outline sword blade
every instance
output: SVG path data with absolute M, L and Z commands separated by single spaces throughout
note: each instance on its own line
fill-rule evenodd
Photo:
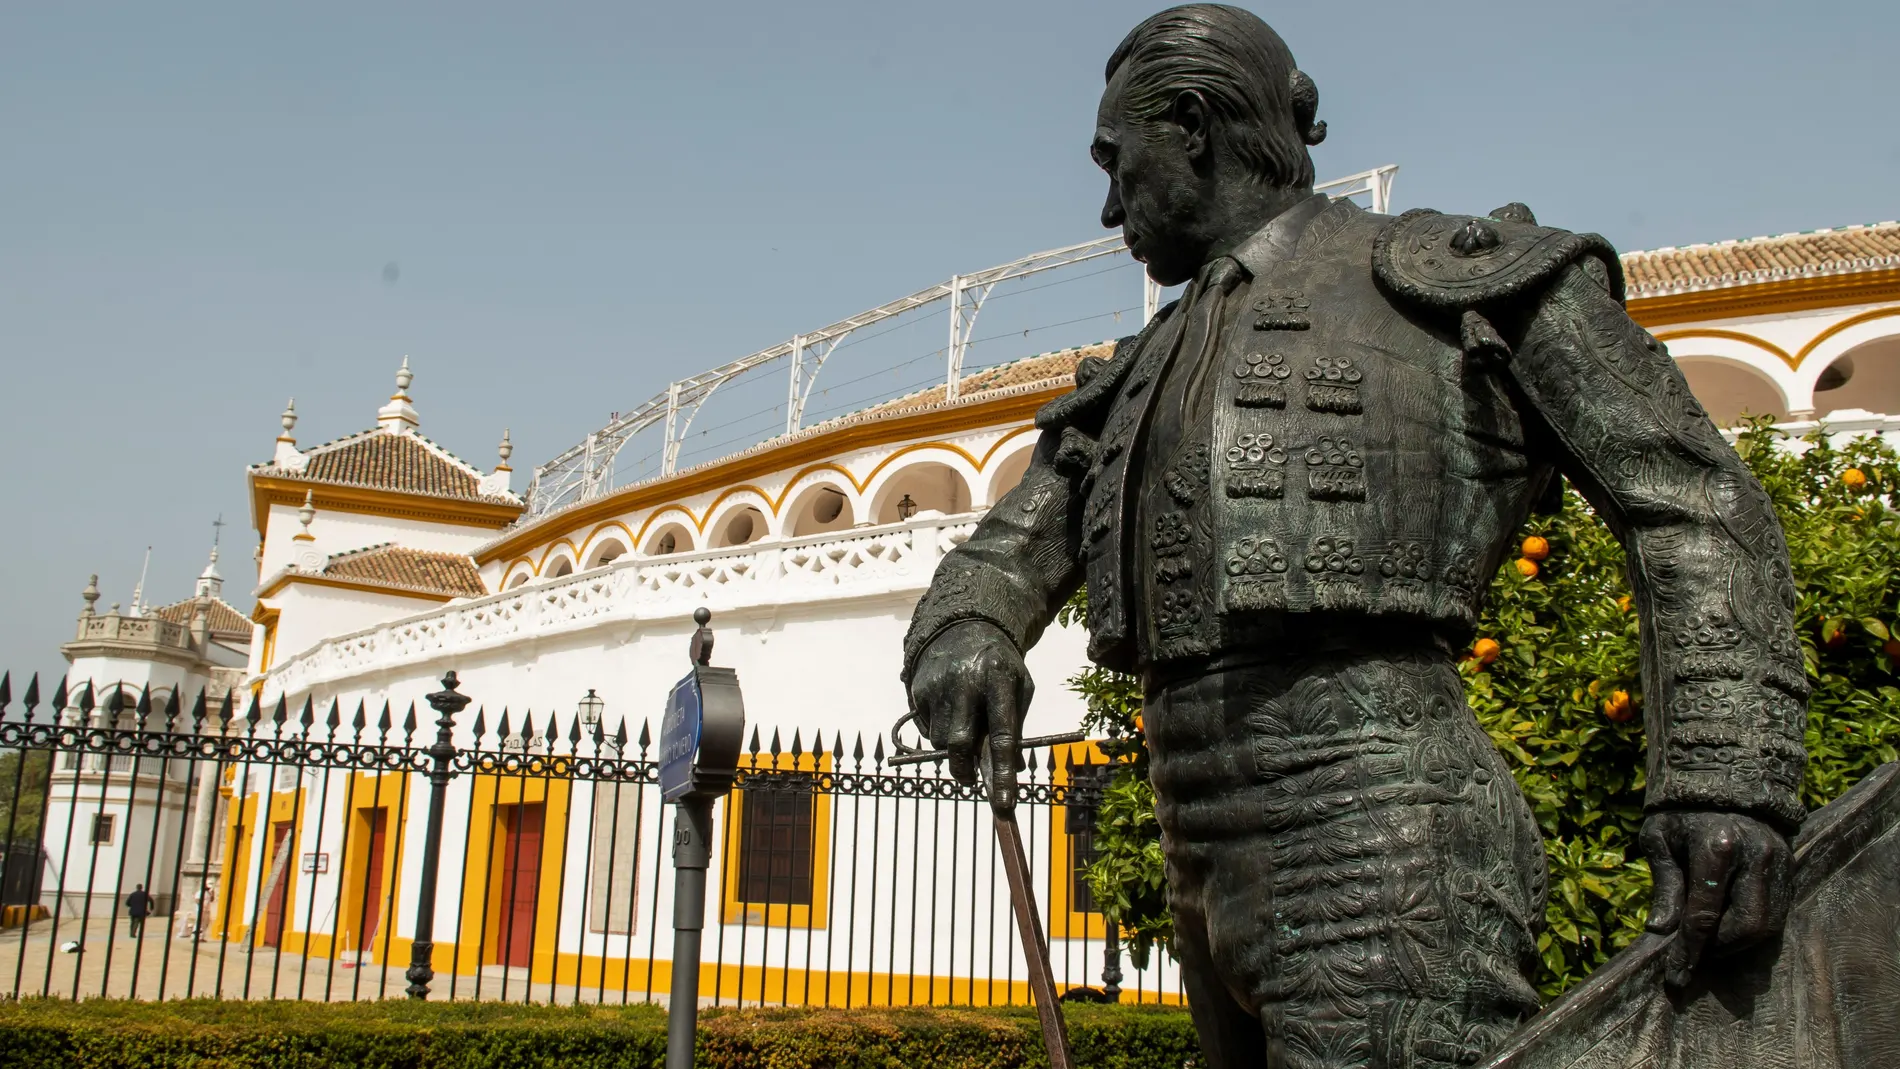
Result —
M 1073 1064 L 1064 1020 L 1056 995 L 1049 951 L 1030 884 L 1030 870 L 1014 812 L 993 808 L 995 829 L 1007 879 L 1015 919 L 1028 967 L 1031 991 L 1038 1013 L 1052 1069 L 1072 1069 Z

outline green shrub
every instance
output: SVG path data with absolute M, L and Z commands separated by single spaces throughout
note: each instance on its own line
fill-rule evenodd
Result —
M 1495 662 L 1464 662 L 1468 697 L 1480 723 L 1507 758 L 1545 833 L 1551 880 L 1538 986 L 1549 997 L 1572 985 L 1641 933 L 1648 903 L 1649 873 L 1636 848 L 1645 778 L 1637 618 L 1622 599 L 1628 592 L 1622 548 L 1577 493 L 1568 491 L 1559 515 L 1535 518 L 1523 533 L 1547 539 L 1551 553 L 1530 577 L 1507 561 L 1491 592 L 1478 634 L 1499 643 Z M 1863 438 L 1837 449 L 1815 433 L 1795 452 L 1764 419 L 1746 427 L 1736 447 L 1769 494 L 1786 533 L 1798 595 L 1796 622 L 1814 689 L 1806 742 L 1810 756 L 1802 794 L 1809 807 L 1823 806 L 1881 764 L 1895 760 L 1900 733 L 1896 598 L 1900 598 L 1900 455 L 1878 438 Z M 1169 934 L 1158 847 L 1139 729 L 1140 694 L 1136 681 L 1092 668 L 1070 681 L 1088 702 L 1087 723 L 1124 761 L 1097 822 L 1097 859 L 1087 873 L 1096 899 L 1141 952 Z M 1065 611 L 1071 620 L 1087 611 L 1080 599 Z
M 649 1006 L 612 1007 L 389 1001 L 333 1004 L 194 1000 L 161 1003 L 91 1000 L 32 999 L 0 1005 L 0 1068 L 73 1069 L 646 1069 L 664 1064 L 665 1011 Z M 1047 1064 L 1035 1013 L 1029 1009 L 730 1010 L 702 1012 L 696 1065 L 717 1069 L 910 1069 L 921 1067 L 1033 1067 Z M 1179 1069 L 1198 1050 L 1187 1016 L 1174 1008 L 1065 1006 L 1078 1065 L 1111 1069 Z

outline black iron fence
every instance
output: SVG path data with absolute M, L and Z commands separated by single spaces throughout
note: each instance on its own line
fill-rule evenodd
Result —
M 389 997 L 601 1002 L 662 1000 L 671 987 L 671 807 L 660 803 L 651 729 L 557 715 L 474 709 L 452 673 L 422 708 L 322 703 L 162 695 L 94 682 L 59 686 L 44 703 L 35 678 L 18 703 L 0 677 L 0 890 L 0 991 L 20 995 L 346 999 Z M 890 766 L 883 736 L 755 728 L 735 792 L 718 809 L 700 995 L 710 1005 L 1024 1004 L 1027 974 L 981 793 L 921 766 Z M 1072 998 L 1178 1002 L 1178 975 L 1164 955 L 1128 971 L 1082 880 L 1106 763 L 1087 743 L 1029 752 L 1020 815 L 1059 988 Z

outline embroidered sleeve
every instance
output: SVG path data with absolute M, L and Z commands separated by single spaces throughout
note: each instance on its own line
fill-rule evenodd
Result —
M 943 629 L 965 620 L 984 620 L 1000 628 L 1021 651 L 1028 650 L 1081 582 L 1078 477 L 1059 473 L 1055 463 L 1062 439 L 1044 432 L 1022 481 L 990 509 L 969 539 L 946 556 L 917 607 L 904 642 L 903 680 L 908 684 L 923 650 Z
M 1743 810 L 1789 829 L 1804 815 L 1797 791 L 1804 770 L 1807 680 L 1793 625 L 1795 596 L 1786 544 L 1767 495 L 1709 420 L 1664 347 L 1630 319 L 1589 260 L 1566 269 L 1526 324 L 1509 366 L 1527 398 L 1548 424 L 1561 448 L 1558 464 L 1603 516 L 1625 545 L 1642 631 L 1642 666 L 1649 742 L 1647 807 Z

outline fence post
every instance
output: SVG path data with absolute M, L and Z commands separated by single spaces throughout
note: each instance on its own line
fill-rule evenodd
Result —
M 459 685 L 456 673 L 450 670 L 441 680 L 444 690 L 426 695 L 429 706 L 439 713 L 436 742 L 427 750 L 434 761 L 429 776 L 431 782 L 411 963 L 405 974 L 409 982 L 407 993 L 411 999 L 426 999 L 434 976 L 432 967 L 433 927 L 446 791 L 456 750 L 452 740 L 454 717 L 473 700 L 456 692 Z

